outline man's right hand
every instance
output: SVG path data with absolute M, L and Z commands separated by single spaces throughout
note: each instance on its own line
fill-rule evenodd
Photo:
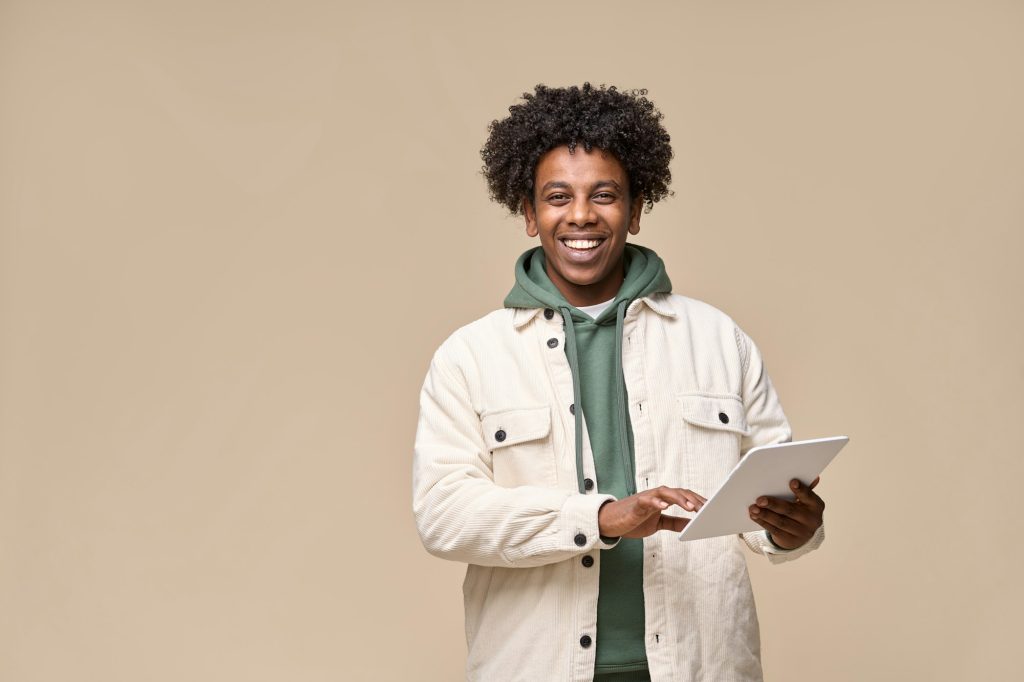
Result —
M 653 534 L 659 530 L 669 530 L 679 532 L 687 525 L 688 519 L 663 514 L 662 511 L 673 504 L 689 511 L 698 511 L 706 501 L 705 498 L 687 489 L 662 486 L 644 491 L 622 499 L 605 503 L 600 507 L 598 519 L 600 535 L 608 537 L 642 538 Z

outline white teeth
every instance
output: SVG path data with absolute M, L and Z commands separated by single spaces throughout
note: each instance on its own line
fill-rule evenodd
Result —
M 563 240 L 566 245 L 571 248 L 584 250 L 593 248 L 597 246 L 601 243 L 601 240 Z

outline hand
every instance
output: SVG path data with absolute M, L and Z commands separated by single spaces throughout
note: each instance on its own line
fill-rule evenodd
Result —
M 822 524 L 825 504 L 821 497 L 811 491 L 819 483 L 820 477 L 814 479 L 808 487 L 795 478 L 789 483 L 797 498 L 793 502 L 773 497 L 762 496 L 749 508 L 750 518 L 768 531 L 774 544 L 783 549 L 794 549 L 801 546 L 808 541 Z
M 690 511 L 698 511 L 707 500 L 703 497 L 687 489 L 663 486 L 638 493 L 622 499 L 606 503 L 601 506 L 598 517 L 600 535 L 608 537 L 642 538 L 653 534 L 659 530 L 681 531 L 690 520 L 661 513 L 672 504 Z

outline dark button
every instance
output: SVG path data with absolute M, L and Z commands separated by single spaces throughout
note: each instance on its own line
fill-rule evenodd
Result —
M 552 309 L 548 308 L 547 307 L 544 311 L 544 317 L 549 320 L 553 318 L 554 312 Z
M 558 339 L 556 338 L 550 338 L 547 342 L 547 346 L 550 348 L 554 348 L 558 346 Z
M 583 635 L 580 639 L 580 643 L 582 647 L 587 648 L 592 645 L 592 638 L 588 635 Z
M 587 540 L 585 534 L 580 533 L 574 536 L 574 540 L 575 544 L 582 547 L 586 544 Z
M 728 424 L 729 422 L 729 418 L 727 414 L 723 412 L 720 412 L 718 416 L 719 416 L 720 421 L 724 424 Z
M 584 567 L 589 568 L 593 566 L 594 562 L 593 556 L 586 555 L 582 557 L 581 562 Z
M 572 415 L 576 414 L 575 413 L 575 408 L 574 404 L 572 404 L 569 406 L 569 410 Z
M 592 490 L 594 487 L 594 483 L 592 479 L 586 478 L 583 483 L 584 483 L 584 489 L 588 491 Z
M 502 430 L 498 430 L 494 435 L 495 439 L 499 442 L 500 442 L 504 441 L 506 437 L 506 433 Z

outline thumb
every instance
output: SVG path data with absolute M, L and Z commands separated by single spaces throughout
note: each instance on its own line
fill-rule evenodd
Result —
M 658 530 L 668 530 L 676 532 L 681 532 L 690 521 L 690 519 L 671 516 L 661 513 L 658 526 Z

